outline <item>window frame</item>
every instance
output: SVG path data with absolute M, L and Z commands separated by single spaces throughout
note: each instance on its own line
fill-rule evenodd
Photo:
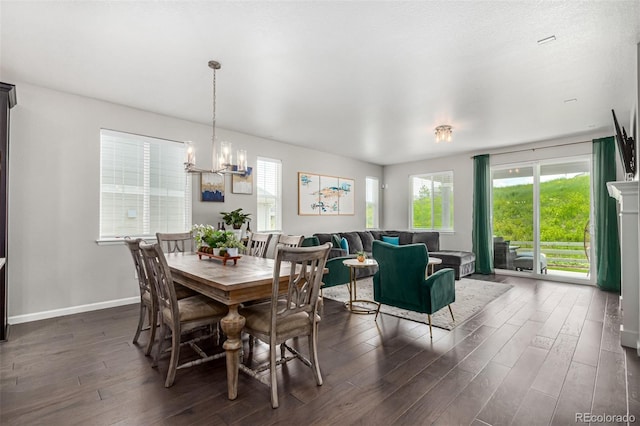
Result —
M 426 173 L 418 173 L 409 175 L 408 185 L 409 187 L 409 205 L 408 209 L 409 221 L 409 230 L 430 231 L 435 231 L 441 233 L 455 233 L 455 225 L 454 214 L 451 215 L 451 227 L 446 228 L 432 226 L 435 222 L 434 218 L 435 204 L 431 202 L 431 217 L 432 227 L 415 227 L 414 224 L 414 180 L 416 178 L 428 179 L 438 176 L 447 176 L 450 178 L 451 190 L 451 196 L 448 209 L 454 212 L 455 197 L 454 172 L 453 170 L 447 170 L 443 171 Z M 432 190 L 433 192 L 433 178 L 432 181 Z
M 283 217 L 282 200 L 283 196 L 282 191 L 282 160 L 268 157 L 258 156 L 256 160 L 256 216 L 255 231 L 258 232 L 272 232 L 270 233 L 282 232 L 282 215 Z M 261 166 L 260 162 L 268 163 L 272 163 L 276 165 L 277 175 L 276 179 L 277 191 L 278 192 L 274 197 L 267 197 L 275 200 L 275 229 L 261 229 L 259 219 L 261 212 L 261 199 L 260 191 L 261 191 L 259 175 Z
M 191 175 L 184 172 L 184 208 L 181 219 L 183 222 L 182 231 L 175 228 L 170 231 L 166 229 L 152 229 L 154 207 L 151 207 L 150 199 L 153 195 L 154 190 L 153 185 L 153 171 L 162 166 L 162 161 L 166 160 L 167 156 L 155 158 L 149 154 L 152 145 L 168 147 L 172 144 L 179 144 L 183 147 L 172 146 L 179 149 L 181 154 L 171 161 L 176 163 L 167 169 L 176 177 L 178 168 L 183 171 L 185 146 L 184 142 L 105 128 L 100 128 L 99 135 L 99 153 L 100 157 L 99 178 L 99 206 L 98 237 L 96 241 L 99 245 L 122 242 L 125 236 L 136 238 L 141 238 L 146 241 L 155 241 L 156 232 L 184 232 L 192 228 L 192 210 L 193 196 Z M 122 139 L 118 143 L 130 143 L 137 144 L 149 158 L 149 162 L 135 168 L 138 177 L 138 188 L 142 189 L 144 201 L 141 216 L 146 217 L 143 221 L 143 232 L 138 234 L 123 232 L 120 236 L 116 229 L 115 235 L 103 234 L 103 222 L 105 221 L 103 207 L 105 193 L 115 193 L 111 191 L 105 191 L 105 173 L 105 159 L 103 150 L 108 149 L 104 147 L 107 137 Z M 135 157 L 122 157 L 122 162 L 114 163 L 113 167 L 124 169 L 123 163 L 127 160 L 132 161 Z M 127 214 L 131 210 L 130 206 L 122 206 L 120 214 Z M 161 186 L 161 190 L 176 190 L 168 186 Z M 120 184 L 116 182 L 109 184 L 116 187 Z M 111 227 L 117 229 L 115 224 Z

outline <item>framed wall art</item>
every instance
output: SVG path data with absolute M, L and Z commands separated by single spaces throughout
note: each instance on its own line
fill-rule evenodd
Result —
M 250 173 L 244 176 L 240 175 L 232 175 L 232 193 L 237 194 L 253 194 L 253 175 Z
M 225 190 L 225 183 L 224 176 L 216 173 L 201 173 L 201 200 L 211 202 L 224 202 Z
M 353 179 L 330 176 L 319 175 L 311 173 L 299 172 L 298 177 L 299 204 L 298 215 L 353 215 L 355 206 L 353 189 L 355 184 Z

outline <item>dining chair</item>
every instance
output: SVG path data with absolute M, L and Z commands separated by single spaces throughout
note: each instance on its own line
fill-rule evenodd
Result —
M 186 253 L 193 252 L 195 247 L 193 232 L 171 233 L 163 233 L 157 232 L 156 237 L 158 242 L 161 246 L 164 253 Z
M 140 293 L 140 302 L 139 319 L 135 335 L 132 343 L 136 344 L 142 331 L 149 331 L 149 339 L 145 349 L 145 355 L 150 355 L 155 338 L 157 322 L 157 298 L 155 288 L 149 282 L 144 265 L 144 261 L 140 245 L 143 240 L 139 238 L 133 240 L 129 237 L 125 237 L 125 243 L 130 251 L 132 256 L 138 281 Z M 144 324 L 145 318 L 147 318 L 148 324 L 145 328 Z
M 284 246 L 289 247 L 300 247 L 304 239 L 304 235 L 289 235 L 279 234 L 278 239 L 277 246 L 280 247 Z
M 195 252 L 195 241 L 192 232 L 172 233 L 162 233 L 158 232 L 156 235 L 157 240 L 165 254 L 184 253 Z M 192 296 L 199 294 L 198 293 L 179 284 L 173 284 L 176 292 L 177 299 L 180 299 Z
M 266 257 L 268 248 L 273 234 L 269 233 L 251 233 L 248 240 L 247 245 L 246 254 L 251 256 L 262 257 Z
M 328 243 L 318 247 L 282 247 L 277 251 L 272 282 L 272 297 L 270 302 L 247 307 L 240 310 L 246 321 L 244 331 L 269 345 L 269 361 L 253 369 L 254 377 L 259 378 L 258 373 L 270 369 L 269 379 L 262 375 L 263 381 L 270 386 L 272 408 L 278 408 L 278 399 L 276 366 L 297 358 L 312 369 L 318 387 L 323 383 L 318 360 L 317 349 L 320 298 L 319 293 L 325 265 L 332 244 Z M 309 358 L 285 344 L 288 339 L 307 336 L 309 345 Z M 291 271 L 288 281 L 286 295 L 280 296 L 280 271 L 283 266 L 290 267 Z M 276 360 L 276 351 L 280 344 L 280 359 Z M 286 357 L 286 350 L 292 355 Z
M 172 276 L 164 254 L 158 242 L 151 245 L 142 245 L 141 248 L 149 280 L 155 287 L 157 295 L 160 326 L 159 344 L 157 346 L 152 366 L 157 367 L 159 357 L 163 353 L 166 339 L 171 332 L 171 356 L 165 383 L 165 387 L 173 386 L 176 370 L 201 364 L 205 362 L 225 356 L 224 352 L 214 355 L 207 355 L 196 343 L 211 336 L 212 334 L 182 342 L 182 335 L 206 326 L 213 332 L 218 322 L 227 312 L 227 306 L 202 295 L 193 296 L 177 300 L 174 288 Z M 189 344 L 201 358 L 179 365 L 180 346 Z

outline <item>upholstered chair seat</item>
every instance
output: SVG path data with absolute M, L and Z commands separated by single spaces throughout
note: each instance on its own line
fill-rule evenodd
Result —
M 307 366 L 311 368 L 318 386 L 322 385 L 322 378 L 318 361 L 317 346 L 321 301 L 319 294 L 324 269 L 331 245 L 327 244 L 316 247 L 278 247 L 272 282 L 272 297 L 269 302 L 250 306 L 240 310 L 240 314 L 245 317 L 245 332 L 269 345 L 269 361 L 252 370 L 252 375 L 270 386 L 272 407 L 277 408 L 279 404 L 278 399 L 276 366 L 298 358 Z M 308 358 L 285 343 L 288 339 L 307 336 L 309 347 Z M 280 283 L 281 267 L 290 267 L 291 272 L 286 286 L 287 290 L 286 296 L 281 294 L 280 289 L 285 283 Z M 258 374 L 266 369 L 270 369 L 270 374 L 265 376 Z M 276 349 L 280 346 L 280 358 L 276 359 Z M 287 351 L 293 356 L 286 356 Z

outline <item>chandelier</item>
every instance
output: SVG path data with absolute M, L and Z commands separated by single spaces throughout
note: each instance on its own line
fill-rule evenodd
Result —
M 209 170 L 196 167 L 196 161 L 195 148 L 191 142 L 186 142 L 186 160 L 184 164 L 186 173 L 206 173 L 229 174 L 245 175 L 250 174 L 251 168 L 247 167 L 247 154 L 246 150 L 237 150 L 237 163 L 233 164 L 232 147 L 232 142 L 220 141 L 219 147 L 216 140 L 216 70 L 221 69 L 221 65 L 218 61 L 210 60 L 207 65 L 213 70 L 212 86 L 213 84 L 212 119 L 212 169 Z
M 437 143 L 438 143 L 442 141 L 451 142 L 452 138 L 452 127 L 448 125 L 441 125 L 435 128 L 436 142 Z

